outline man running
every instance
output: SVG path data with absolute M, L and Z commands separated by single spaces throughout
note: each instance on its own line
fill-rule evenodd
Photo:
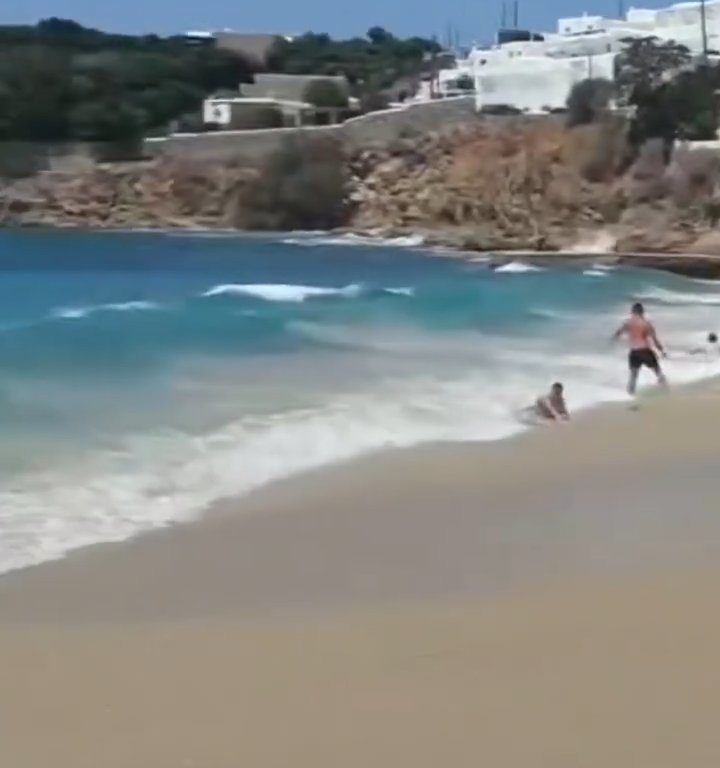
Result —
M 630 316 L 615 333 L 613 339 L 617 340 L 623 335 L 627 337 L 629 348 L 629 355 L 628 359 L 630 371 L 627 390 L 630 395 L 635 394 L 639 372 L 644 365 L 654 372 L 660 385 L 666 387 L 668 383 L 659 363 L 656 351 L 666 358 L 665 350 L 659 339 L 652 323 L 646 319 L 643 304 L 635 303 L 632 307 Z

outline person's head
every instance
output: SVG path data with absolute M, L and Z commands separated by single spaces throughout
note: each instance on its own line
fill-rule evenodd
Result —
M 551 394 L 556 397 L 560 397 L 563 395 L 564 389 L 563 383 L 558 382 L 554 382 L 551 388 Z
M 637 302 L 632 305 L 631 311 L 633 315 L 640 317 L 644 317 L 644 308 L 641 302 Z
M 718 342 L 718 336 L 713 332 L 712 332 L 708 334 L 707 338 L 707 342 L 710 344 L 717 344 Z

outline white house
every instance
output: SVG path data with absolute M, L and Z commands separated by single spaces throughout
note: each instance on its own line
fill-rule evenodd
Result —
M 686 2 L 656 10 L 631 8 L 623 20 L 588 15 L 559 19 L 556 32 L 534 35 L 526 33 L 527 39 L 521 39 L 487 48 L 473 48 L 468 60 L 474 77 L 478 109 L 503 105 L 530 112 L 563 108 L 574 84 L 586 78 L 614 78 L 615 59 L 629 38 L 653 36 L 685 45 L 695 54 L 703 53 L 703 41 L 700 2 Z M 720 49 L 720 0 L 706 0 L 707 48 L 712 52 Z

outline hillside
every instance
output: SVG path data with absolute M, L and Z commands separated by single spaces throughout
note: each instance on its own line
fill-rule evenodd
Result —
M 11 226 L 259 228 L 263 229 L 336 228 L 392 234 L 422 231 L 430 242 L 474 250 L 520 249 L 549 250 L 602 245 L 610 250 L 720 252 L 716 223 L 720 215 L 720 195 L 716 189 L 720 165 L 715 153 L 677 149 L 669 166 L 663 163 L 662 150 L 650 142 L 632 165 L 623 167 L 627 160 L 622 123 L 612 122 L 567 129 L 556 120 L 514 119 L 479 120 L 447 133 L 413 137 L 347 154 L 336 144 L 317 141 L 307 145 L 292 145 L 257 169 L 234 163 L 211 163 L 177 159 L 94 166 L 83 172 L 40 174 L 30 178 L 6 182 L 0 189 L 0 223 Z
M 718 156 L 704 150 L 677 149 L 670 165 L 664 165 L 661 146 L 650 141 L 630 166 L 623 122 L 611 121 L 568 129 L 558 120 L 519 119 L 484 121 L 446 135 L 401 142 L 386 149 L 365 151 L 351 161 L 352 178 L 353 226 L 360 229 L 423 230 L 430 239 L 474 250 L 513 249 L 553 250 L 601 242 L 615 250 L 651 251 L 718 250 L 714 242 L 720 194 L 718 190 Z
M 421 38 L 400 39 L 377 27 L 370 30 L 366 39 L 332 40 L 328 35 L 307 33 L 291 41 L 279 39 L 266 64 L 214 45 L 189 45 L 184 37 L 137 36 L 112 34 L 84 27 L 74 21 L 52 18 L 33 26 L 0 26 L 0 141 L 95 141 L 132 142 L 149 133 L 164 134 L 175 120 L 201 130 L 201 107 L 204 97 L 219 91 L 237 91 L 240 82 L 250 82 L 256 72 L 267 65 L 271 71 L 301 74 L 342 74 L 348 78 L 353 94 L 361 97 L 382 96 L 379 92 L 404 77 L 418 77 L 426 66 L 426 57 L 437 54 L 438 44 Z

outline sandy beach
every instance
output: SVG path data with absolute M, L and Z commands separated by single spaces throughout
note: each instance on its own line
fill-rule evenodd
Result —
M 411 765 L 576 766 L 710 766 L 720 761 L 716 726 L 720 687 L 717 555 L 720 550 L 717 456 L 720 439 L 720 394 L 710 390 L 644 400 L 639 410 L 603 409 L 564 426 L 493 444 L 444 445 L 382 454 L 271 485 L 242 500 L 227 501 L 196 523 L 166 529 L 122 544 L 90 547 L 61 560 L 0 577 L 0 652 L 4 661 L 0 699 L 0 738 L 4 763 L 13 768 L 122 768 Z

